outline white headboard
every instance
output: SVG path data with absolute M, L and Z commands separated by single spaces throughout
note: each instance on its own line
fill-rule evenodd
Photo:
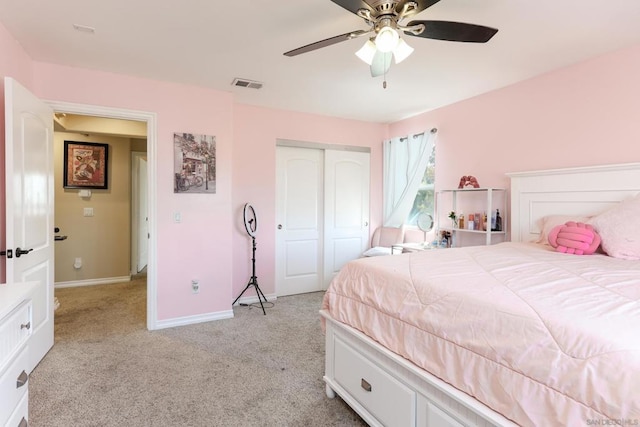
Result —
M 537 240 L 540 233 L 540 219 L 547 215 L 565 215 L 588 216 L 599 214 L 619 202 L 640 193 L 640 163 L 621 164 L 549 170 L 507 173 L 511 180 L 511 241 L 524 242 Z

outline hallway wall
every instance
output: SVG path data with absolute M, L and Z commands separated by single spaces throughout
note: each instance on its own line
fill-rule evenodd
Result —
M 55 242 L 55 284 L 78 281 L 86 281 L 128 277 L 130 272 L 131 245 L 130 241 L 131 225 L 131 139 L 101 135 L 90 135 L 62 132 L 54 132 L 55 180 L 55 225 L 61 229 L 59 234 L 68 236 L 67 240 Z M 108 189 L 91 189 L 91 198 L 82 198 L 78 196 L 79 189 L 63 189 L 64 141 L 105 143 L 109 145 L 108 162 Z M 93 208 L 94 216 L 84 216 L 84 208 Z M 82 258 L 82 268 L 74 268 L 75 258 Z

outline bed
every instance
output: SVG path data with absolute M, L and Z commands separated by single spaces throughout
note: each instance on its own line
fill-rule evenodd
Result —
M 346 265 L 332 282 L 325 295 L 321 312 L 326 332 L 325 384 L 328 397 L 340 396 L 371 426 L 439 426 L 640 425 L 640 263 L 628 249 L 637 244 L 625 237 L 614 242 L 604 225 L 626 216 L 630 200 L 640 200 L 640 163 L 507 174 L 511 180 L 511 242 L 488 246 L 445 249 L 356 260 Z M 602 253 L 585 256 L 560 253 L 544 243 L 552 226 L 573 218 L 600 224 L 609 252 L 623 255 L 613 257 Z

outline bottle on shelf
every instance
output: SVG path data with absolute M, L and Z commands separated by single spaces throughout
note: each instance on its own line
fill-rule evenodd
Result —
M 464 229 L 465 227 L 465 217 L 463 212 L 460 212 L 458 216 L 459 220 L 458 227 L 460 229 Z
M 495 222 L 495 227 L 492 227 L 492 231 L 502 231 L 502 219 L 499 212 L 499 209 L 496 209 Z

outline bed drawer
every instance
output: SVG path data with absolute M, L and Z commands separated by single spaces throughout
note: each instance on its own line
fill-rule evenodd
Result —
M 400 382 L 382 368 L 372 363 L 359 354 L 350 346 L 336 336 L 335 341 L 335 369 L 334 374 L 336 382 L 340 385 L 366 408 L 385 426 L 415 426 L 416 415 L 415 411 L 416 405 L 416 393 L 405 385 Z

